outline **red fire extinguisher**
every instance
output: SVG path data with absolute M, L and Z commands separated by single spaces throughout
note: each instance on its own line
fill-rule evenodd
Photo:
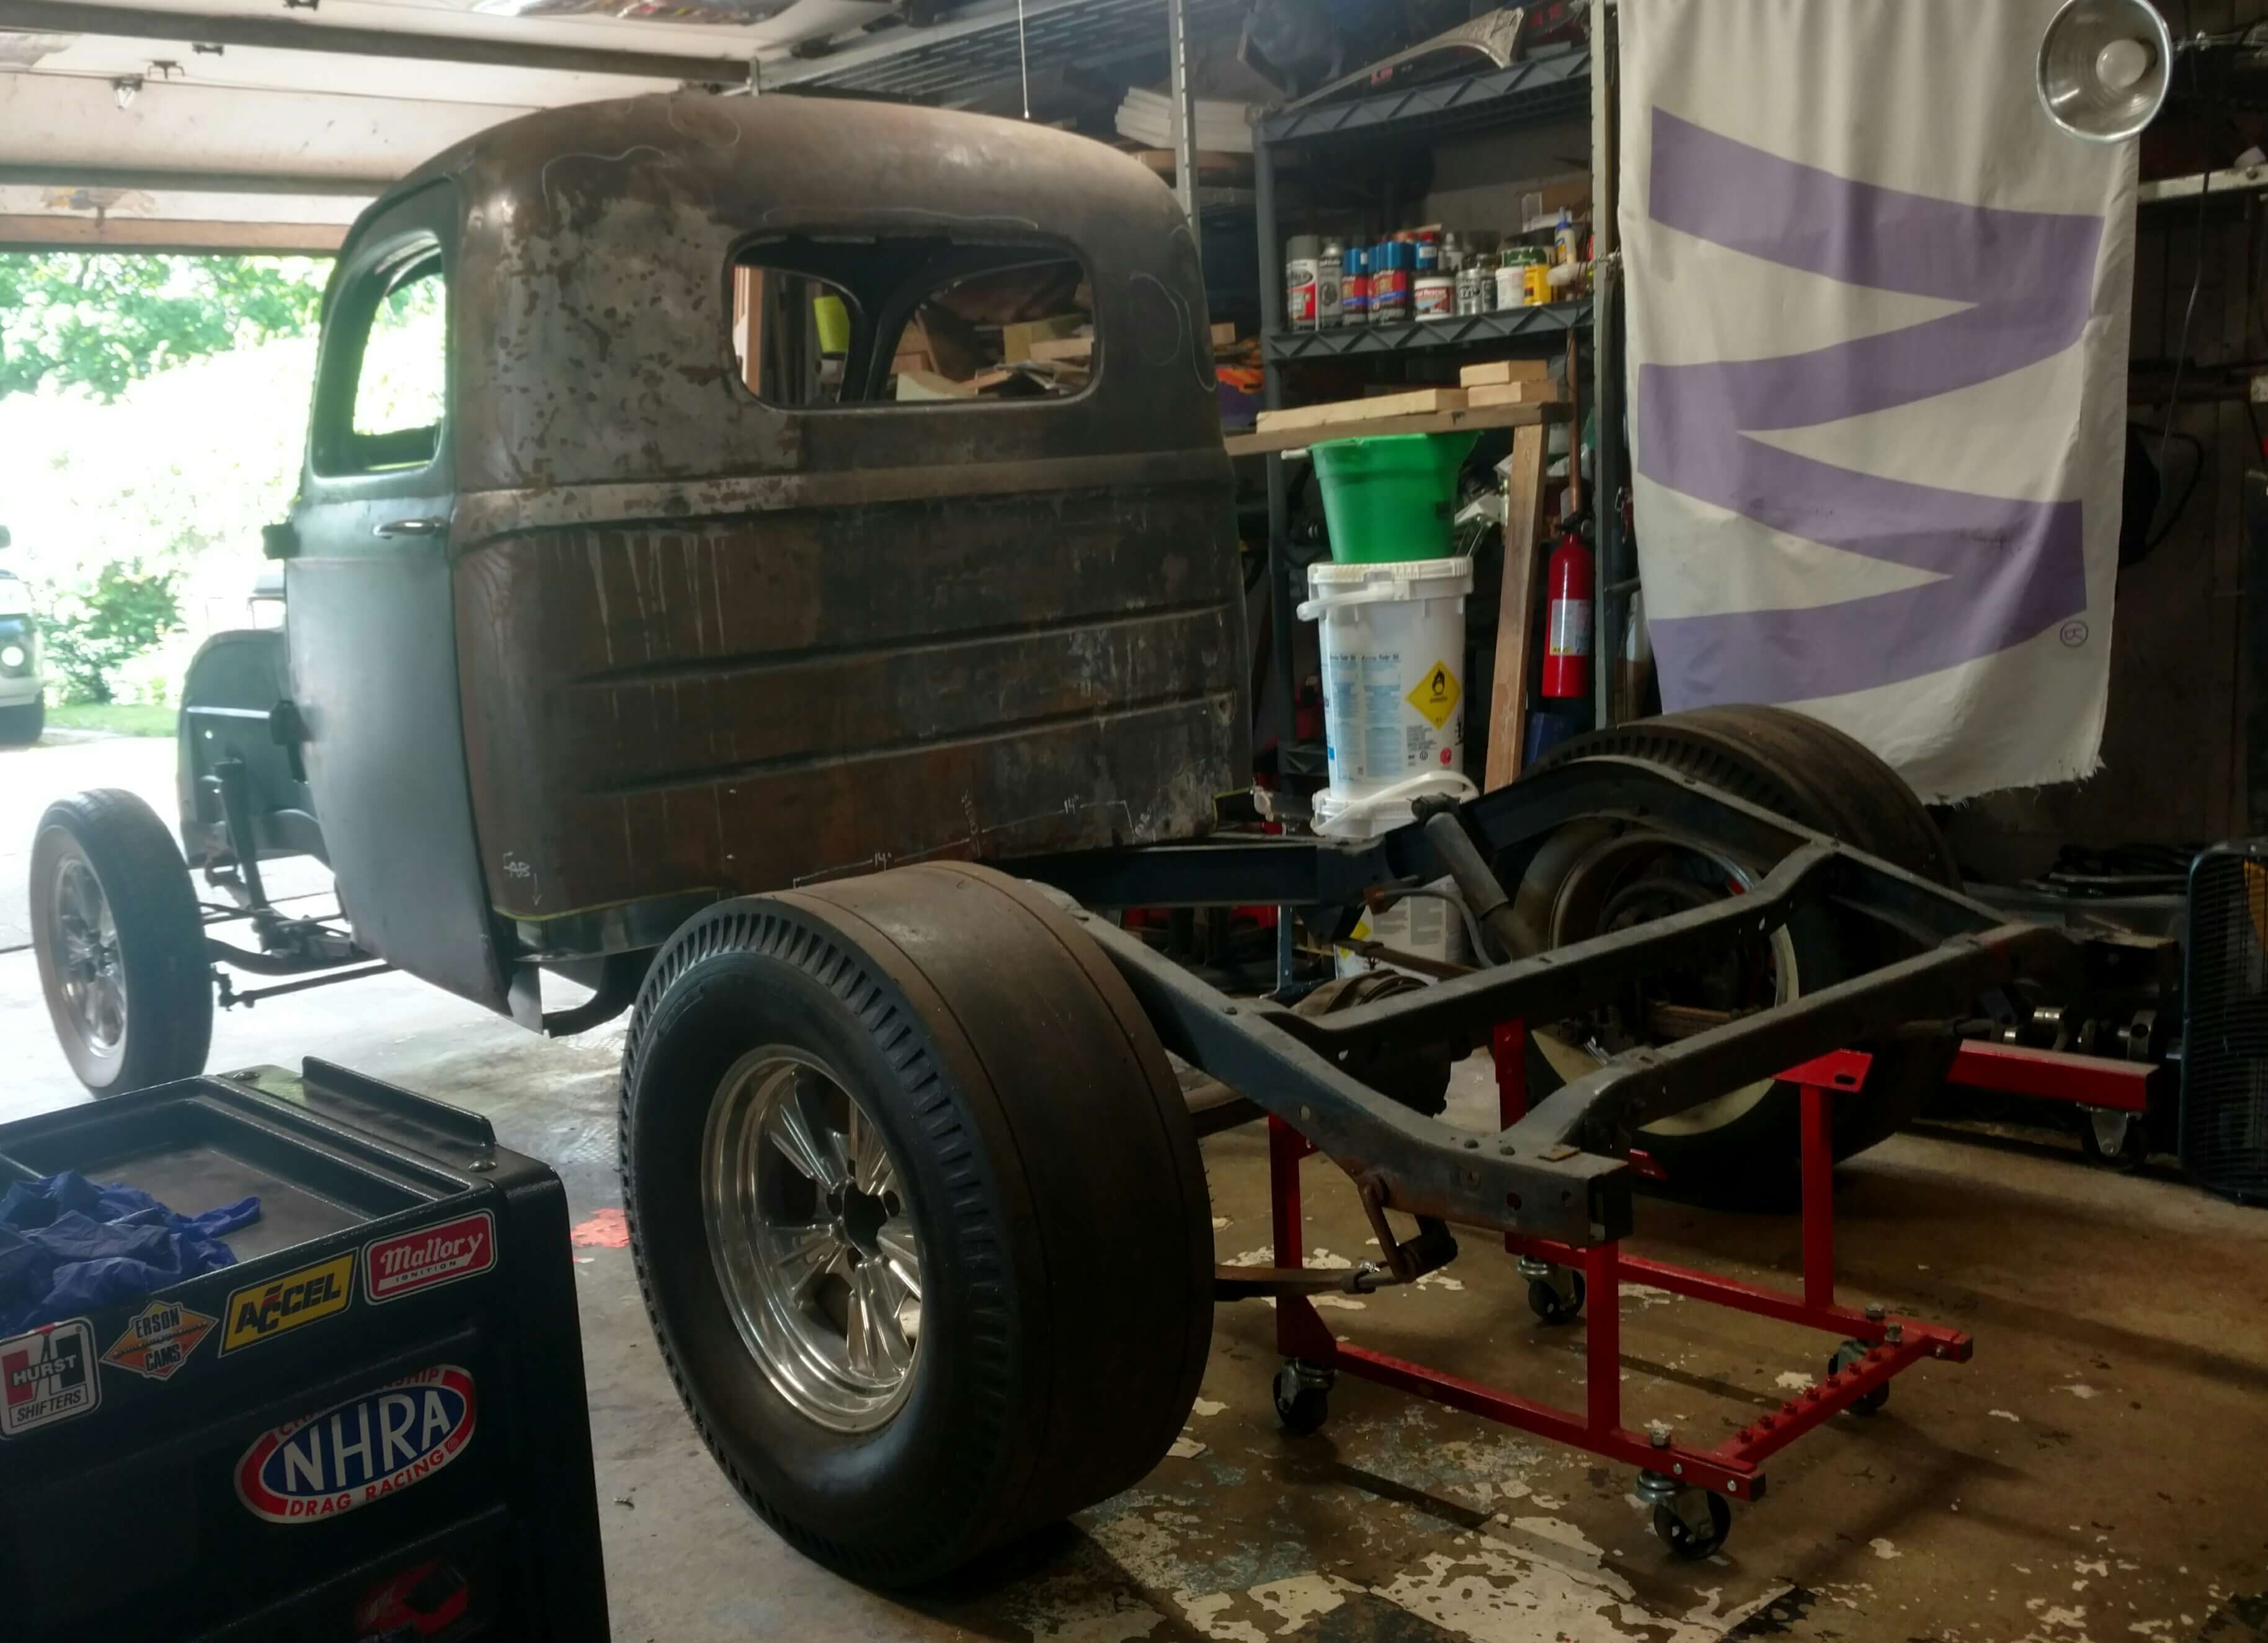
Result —
M 1587 698 L 1591 693 L 1591 660 L 1593 649 L 1594 570 L 1592 556 L 1578 531 L 1572 527 L 1564 533 L 1549 562 L 1546 640 L 1542 671 L 1542 696 L 1550 699 Z

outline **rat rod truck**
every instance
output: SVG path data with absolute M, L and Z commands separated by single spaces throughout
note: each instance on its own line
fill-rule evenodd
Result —
M 80 795 L 47 813 L 32 858 L 35 943 L 55 1027 L 79 1076 L 99 1095 L 199 1073 L 222 1001 L 395 968 L 555 1034 L 629 1010 L 620 1153 L 636 1259 L 658 1339 L 694 1420 L 735 1487 L 798 1547 L 877 1584 L 924 1580 L 1131 1484 L 1165 1454 L 1196 1396 L 1217 1297 L 1278 1296 L 1286 1424 L 1313 1426 L 1336 1370 L 1363 1373 L 1639 1464 L 1673 1550 L 1705 1554 L 1777 1441 L 1842 1407 L 1867 1407 L 1915 1357 L 1966 1355 L 1950 1332 L 1750 1290 L 1749 1308 L 1849 1335 L 1822 1398 L 1735 1449 L 1702 1451 L 1626 1432 L 1612 1400 L 1612 1303 L 1593 1309 L 1593 1405 L 1579 1420 L 1330 1341 L 1306 1295 L 1409 1281 L 1454 1254 L 1451 1224 L 1513 1239 L 1551 1317 L 1610 1280 L 1638 1175 L 1715 1197 L 1764 1199 L 1896 1128 L 1951 1056 L 1942 1023 L 2073 956 L 2066 939 L 1970 901 L 1913 795 L 1855 743 L 1792 713 L 1731 708 L 1638 722 L 1574 743 L 1518 783 L 1360 845 L 1217 830 L 1215 797 L 1250 783 L 1248 642 L 1202 282 L 1187 224 L 1153 177 L 1100 143 L 1012 121 L 845 101 L 681 94 L 541 112 L 451 149 L 389 191 L 349 233 L 328 290 L 298 499 L 268 545 L 285 574 L 286 627 L 211 640 L 183 690 L 178 836 L 126 794 Z M 1484 939 L 1469 972 L 1330 990 L 1328 1009 L 1225 996 L 1119 928 L 1114 907 L 1283 904 L 1328 940 L 1373 899 L 1451 879 Z M 1350 1273 L 1300 1267 L 1294 1213 L 1275 1269 L 1215 1269 L 1197 1129 L 1168 1051 L 1238 1093 L 1230 1117 L 1267 1116 L 1280 1160 L 1323 1152 L 1359 1191 L 1381 1257 Z M 1493 1041 L 1508 1090 L 1500 1129 L 1441 1121 L 1447 1063 Z M 1015 326 L 1077 309 L 1094 331 L 1084 373 L 1005 357 Z M 313 918 L 270 899 L 261 864 L 296 855 L 328 864 L 342 913 Z M 589 988 L 586 1001 L 546 1012 L 546 971 Z M 1778 1074 L 1856 1045 L 1835 1075 Z

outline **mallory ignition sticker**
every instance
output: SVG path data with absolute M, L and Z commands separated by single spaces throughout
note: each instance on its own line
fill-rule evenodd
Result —
M 489 1211 L 481 1211 L 452 1221 L 376 1241 L 364 1246 L 364 1295 L 368 1302 L 379 1302 L 492 1270 L 497 1263 L 494 1221 Z
M 0 1340 L 0 1437 L 9 1437 L 92 1412 L 99 1403 L 99 1389 L 91 1322 L 78 1317 Z
M 350 1301 L 355 1257 L 351 1250 L 323 1263 L 234 1291 L 228 1300 L 225 1327 L 218 1350 L 223 1355 L 346 1309 Z
M 100 1361 L 152 1380 L 166 1381 L 184 1364 L 218 1320 L 186 1308 L 177 1302 L 153 1301 L 131 1320 L 115 1342 L 104 1353 Z
M 443 1363 L 314 1414 L 287 1422 L 257 1437 L 238 1463 L 234 1477 L 239 1498 L 252 1514 L 272 1523 L 296 1523 L 339 1515 L 422 1481 L 453 1461 L 469 1443 L 475 1430 L 475 1382 L 465 1368 Z

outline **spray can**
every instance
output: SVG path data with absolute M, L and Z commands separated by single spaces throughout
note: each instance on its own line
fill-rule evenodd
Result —
M 1389 240 L 1379 245 L 1371 276 L 1370 319 L 1373 325 L 1397 323 L 1411 318 L 1411 280 L 1414 270 L 1414 247 L 1409 241 Z
M 1362 325 L 1367 323 L 1369 315 L 1371 247 L 1351 246 L 1345 248 L 1341 282 L 1341 302 L 1340 322 L 1344 325 Z
M 1565 530 L 1548 564 L 1546 636 L 1541 682 L 1543 697 L 1559 700 L 1585 698 L 1590 694 L 1593 632 L 1594 571 L 1591 554 L 1576 529 Z
M 1316 236 L 1294 236 L 1287 242 L 1285 326 L 1290 330 L 1310 330 L 1315 327 L 1318 265 L 1321 244 Z
M 1326 238 L 1322 243 L 1317 260 L 1316 295 L 1316 323 L 1318 329 L 1337 326 L 1343 320 L 1343 268 L 1344 247 L 1342 241 L 1335 238 Z

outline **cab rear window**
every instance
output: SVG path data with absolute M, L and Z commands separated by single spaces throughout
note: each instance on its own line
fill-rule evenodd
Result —
M 1102 366 L 1088 277 L 1078 259 L 1056 247 L 912 236 L 900 238 L 790 236 L 747 246 L 731 268 L 733 348 L 743 385 L 765 403 L 793 410 L 881 404 L 933 407 L 1073 397 L 1085 390 Z

